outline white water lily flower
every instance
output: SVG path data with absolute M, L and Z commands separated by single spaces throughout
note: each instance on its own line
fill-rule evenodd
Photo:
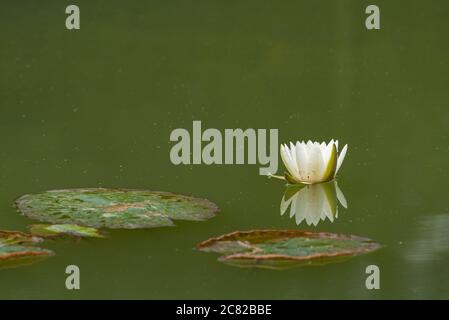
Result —
M 308 226 L 312 225 L 316 226 L 319 222 L 328 219 L 332 222 L 338 217 L 338 210 L 339 202 L 345 208 L 347 208 L 347 202 L 342 192 L 339 188 L 336 181 L 329 182 L 312 185 L 307 185 L 300 188 L 294 186 L 287 188 L 282 199 L 280 206 L 281 215 L 285 215 L 284 214 L 290 206 L 290 218 L 295 217 L 296 223 L 298 225 L 304 221 L 305 221 Z
M 285 175 L 285 179 L 290 183 L 296 183 L 311 184 L 329 181 L 335 177 L 341 167 L 347 151 L 347 143 L 343 148 L 339 154 L 338 149 L 338 140 L 331 140 L 328 144 L 309 141 L 306 144 L 304 141 L 294 144 L 290 141 L 290 147 L 286 144 L 281 144 L 280 151 L 281 157 L 288 172 Z

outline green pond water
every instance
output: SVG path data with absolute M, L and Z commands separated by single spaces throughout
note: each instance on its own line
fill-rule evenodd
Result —
M 205 222 L 175 221 L 176 227 L 136 230 L 109 230 L 108 239 L 52 240 L 39 246 L 53 250 L 56 255 L 33 265 L 0 270 L 0 299 L 64 298 L 69 299 L 110 298 L 280 298 L 291 299 L 336 298 L 340 299 L 449 298 L 449 54 L 447 1 L 375 1 L 381 12 L 381 30 L 367 32 L 365 24 L 367 1 L 177 1 L 80 1 L 81 29 L 73 32 L 65 29 L 65 1 L 1 1 L 0 12 L 0 229 L 25 231 L 34 221 L 18 214 L 12 204 L 20 195 L 52 189 L 84 187 L 117 187 L 168 191 L 208 198 L 220 207 L 220 214 Z M 340 203 L 337 218 L 309 225 L 279 211 L 285 188 L 283 182 L 259 176 L 259 165 L 173 165 L 170 161 L 170 132 L 176 128 L 192 128 L 192 120 L 201 120 L 204 128 L 279 128 L 279 143 L 299 139 L 328 140 L 336 138 L 350 146 L 337 183 L 347 201 L 347 210 Z M 257 229 L 301 229 L 351 234 L 372 238 L 384 246 L 378 251 L 329 265 L 276 270 L 234 267 L 217 261 L 218 255 L 194 250 L 195 245 L 209 238 L 237 230 Z M 66 265 L 76 264 L 81 270 L 81 290 L 65 289 Z M 380 268 L 380 290 L 365 289 L 365 268 L 372 263 Z

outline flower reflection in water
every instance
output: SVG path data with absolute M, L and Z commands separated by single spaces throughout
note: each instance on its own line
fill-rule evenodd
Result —
M 347 202 L 343 193 L 338 186 L 337 181 L 334 180 L 329 182 L 310 185 L 296 185 L 287 187 L 281 202 L 280 208 L 281 216 L 286 212 L 289 206 L 290 208 L 290 218 L 295 217 L 297 226 L 305 220 L 306 224 L 315 226 L 321 221 L 328 219 L 332 222 L 338 217 L 338 202 L 345 208 L 347 208 Z

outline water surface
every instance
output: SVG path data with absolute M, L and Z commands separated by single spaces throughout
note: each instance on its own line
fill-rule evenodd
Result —
M 81 31 L 65 30 L 64 4 L 50 1 L 3 1 L 0 5 L 0 142 L 0 229 L 25 230 L 33 221 L 17 214 L 12 202 L 22 194 L 60 188 L 91 187 L 141 188 L 189 194 L 210 199 L 221 207 L 220 214 L 207 222 L 176 222 L 176 227 L 145 230 L 110 230 L 110 239 L 88 239 L 78 243 L 68 240 L 45 243 L 57 255 L 32 266 L 0 271 L 0 298 L 341 298 L 449 298 L 449 206 L 448 202 L 449 108 L 448 2 L 444 1 L 375 2 L 381 9 L 381 31 L 367 31 L 364 26 L 366 1 L 297 1 L 291 2 L 261 1 L 133 2 L 80 0 Z M 328 218 L 313 227 L 281 214 L 279 208 L 284 191 L 284 183 L 259 176 L 257 165 L 215 166 L 174 166 L 169 160 L 169 132 L 178 127 L 191 128 L 193 120 L 201 120 L 204 128 L 279 128 L 279 142 L 301 139 L 329 140 L 335 137 L 350 147 L 338 181 L 348 203 L 348 209 L 341 208 L 333 224 Z M 217 255 L 194 251 L 193 247 L 203 240 L 228 232 L 257 228 L 296 228 L 354 234 L 374 239 L 385 245 L 381 250 L 338 264 L 282 271 L 232 268 L 216 261 Z M 81 291 L 65 290 L 65 266 L 75 264 L 81 268 Z M 365 289 L 365 268 L 374 263 L 381 269 L 381 289 L 372 291 Z

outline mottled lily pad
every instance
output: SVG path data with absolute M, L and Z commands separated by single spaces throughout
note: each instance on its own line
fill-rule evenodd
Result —
M 16 200 L 17 207 L 23 214 L 30 218 L 55 224 L 73 224 L 97 228 L 128 229 L 173 226 L 172 220 L 180 220 L 201 221 L 213 217 L 218 210 L 217 206 L 209 200 L 165 192 L 158 192 L 141 190 L 119 189 L 87 188 L 85 189 L 75 189 L 55 190 L 34 194 L 25 195 Z
M 32 244 L 41 241 L 42 239 L 38 237 L 25 233 L 17 231 L 0 231 L 0 269 L 16 267 L 18 266 L 32 264 L 48 256 L 53 255 L 52 251 L 32 246 Z
M 45 224 L 35 224 L 30 226 L 30 233 L 34 235 L 46 238 L 51 237 L 55 237 L 67 235 L 78 237 L 85 237 L 104 238 L 104 236 L 100 233 L 98 229 L 93 228 L 89 227 L 85 227 L 72 224 L 55 224 L 51 225 Z
M 216 252 L 222 254 L 219 260 L 230 265 L 242 267 L 253 267 L 279 269 L 303 265 L 320 265 L 343 260 L 361 254 L 370 252 L 380 248 L 379 244 L 370 239 L 359 236 L 297 230 L 252 230 L 250 231 L 238 231 L 207 240 L 197 245 L 196 249 L 207 252 Z
M 0 247 L 0 260 L 10 259 L 14 258 L 18 258 L 34 256 L 47 256 L 52 254 L 52 252 L 46 249 L 30 246 L 22 246 L 17 245 L 13 246 L 8 246 Z
M 0 230 L 0 247 L 11 246 L 21 244 L 31 244 L 36 243 L 42 241 L 42 239 L 38 237 L 34 236 L 30 234 L 18 231 L 14 231 Z

